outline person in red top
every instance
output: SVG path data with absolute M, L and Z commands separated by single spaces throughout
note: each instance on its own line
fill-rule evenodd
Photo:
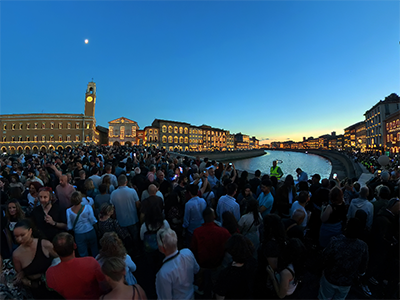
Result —
M 46 273 L 46 279 L 48 287 L 55 290 L 66 299 L 98 299 L 101 295 L 107 291 L 107 285 L 105 277 L 98 262 L 92 257 L 75 258 L 74 250 L 76 246 L 72 235 L 68 233 L 64 232 L 58 234 L 53 241 L 54 250 L 59 255 L 61 262 L 57 265 L 49 268 Z
M 221 264 L 225 255 L 225 244 L 231 235 L 228 230 L 220 226 L 215 223 L 215 213 L 213 209 L 209 207 L 206 207 L 203 213 L 204 222 L 201 227 L 196 228 L 194 231 L 191 245 L 191 249 L 198 263 L 201 268 L 199 274 L 199 289 L 204 288 L 205 298 L 211 299 L 212 282 L 215 282 L 221 269 Z

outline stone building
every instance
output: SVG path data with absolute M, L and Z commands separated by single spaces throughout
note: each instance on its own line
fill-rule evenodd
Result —
M 160 148 L 164 148 L 168 151 L 189 151 L 189 129 L 191 125 L 188 123 L 167 120 L 155 119 L 152 124 L 152 128 L 156 128 L 159 130 L 160 134 L 159 144 Z
M 391 152 L 389 153 L 392 154 L 396 154 L 400 153 L 400 111 L 398 111 L 388 116 L 385 120 L 385 133 L 384 138 L 385 136 L 384 143 L 385 151 Z
M 203 149 L 203 129 L 197 126 L 190 126 L 189 133 L 189 151 L 192 151 L 196 152 L 204 150 Z
M 130 146 L 139 144 L 137 138 L 137 130 L 140 128 L 136 122 L 124 117 L 122 117 L 108 122 L 109 126 L 109 145 L 112 146 L 123 145 Z
M 144 128 L 144 138 L 145 146 L 151 147 L 153 146 L 157 148 L 159 147 L 160 133 L 159 128 L 151 126 L 148 126 Z
M 82 143 L 91 144 L 99 144 L 99 134 L 96 130 L 95 110 L 96 98 L 96 84 L 93 82 L 89 82 L 85 94 L 85 107 L 84 114 L 78 114 L 58 113 L 52 114 L 44 113 L 22 114 L 14 114 L 0 115 L 1 141 L 1 150 L 10 154 L 19 153 L 36 153 L 40 151 L 46 152 L 58 149 L 71 148 Z

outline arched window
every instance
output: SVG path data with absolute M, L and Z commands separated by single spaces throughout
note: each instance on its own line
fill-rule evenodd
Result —
M 188 138 L 186 136 L 184 139 L 185 144 L 189 143 L 188 142 Z
M 172 143 L 173 139 L 172 136 L 169 136 L 168 139 L 168 143 Z
M 174 127 L 170 126 L 168 128 L 168 133 L 173 133 L 173 128 Z
M 188 128 L 186 126 L 184 129 L 184 134 L 188 134 Z
M 182 134 L 183 134 L 183 128 L 181 127 L 179 127 L 179 133 Z
M 179 143 L 182 144 L 183 142 L 183 137 L 180 137 L 179 139 Z
M 174 138 L 174 143 L 177 144 L 178 142 L 178 137 L 176 135 Z
M 162 143 L 167 143 L 167 138 L 168 137 L 164 136 L 162 138 Z
M 152 137 L 150 135 L 149 139 L 149 142 L 152 142 Z
M 162 132 L 165 133 L 167 132 L 167 127 L 168 126 L 164 125 L 162 127 Z
M 174 128 L 174 133 L 177 134 L 178 132 L 178 127 L 176 125 Z

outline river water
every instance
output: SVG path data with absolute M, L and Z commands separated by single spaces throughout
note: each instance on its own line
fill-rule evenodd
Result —
M 283 161 L 277 165 L 282 169 L 284 176 L 291 174 L 296 181 L 298 174 L 294 171 L 298 168 L 300 168 L 308 174 L 310 180 L 310 176 L 317 173 L 321 175 L 321 179 L 325 178 L 329 178 L 332 170 L 332 166 L 330 161 L 322 157 L 317 155 L 294 152 L 269 150 L 265 155 L 257 157 L 239 160 L 233 162 L 238 170 L 245 170 L 252 174 L 258 169 L 264 174 L 269 174 L 273 159 Z

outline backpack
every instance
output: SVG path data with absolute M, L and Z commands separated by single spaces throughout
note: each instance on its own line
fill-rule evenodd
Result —
M 164 225 L 161 225 L 158 229 L 151 231 L 149 230 L 144 233 L 143 246 L 144 244 L 144 251 L 148 253 L 151 252 L 158 251 L 157 233 L 158 231 Z

